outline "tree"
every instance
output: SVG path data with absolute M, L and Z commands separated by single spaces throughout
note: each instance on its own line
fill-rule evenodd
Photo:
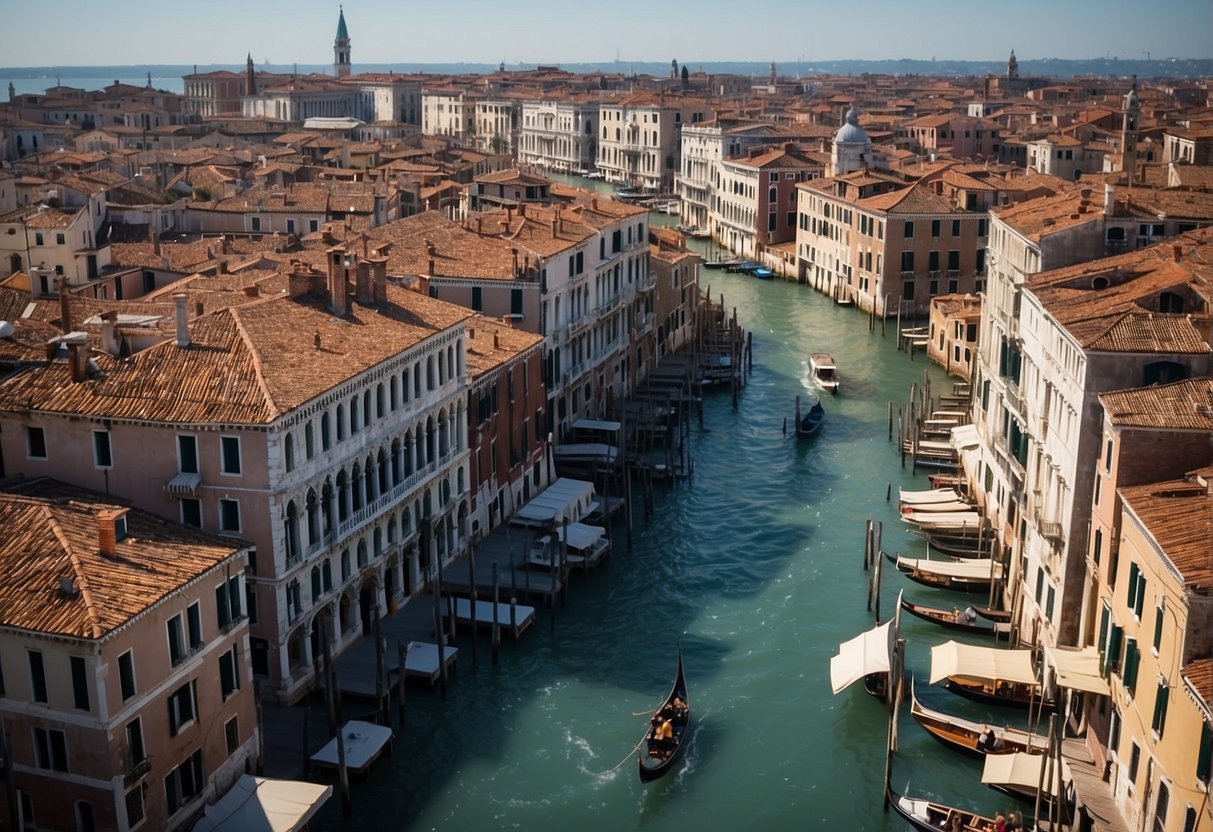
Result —
M 681 70 L 681 76 L 682 86 L 685 88 L 689 86 L 689 73 L 688 68 L 684 65 Z

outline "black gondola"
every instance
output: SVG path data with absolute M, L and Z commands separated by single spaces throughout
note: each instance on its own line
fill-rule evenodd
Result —
M 915 828 L 927 832 L 938 832 L 942 829 L 952 829 L 952 818 L 958 816 L 961 822 L 960 829 L 964 832 L 978 832 L 982 830 L 995 828 L 994 819 L 966 810 L 922 798 L 914 798 L 899 794 L 893 790 L 890 783 L 886 782 L 887 797 L 894 810 Z
M 647 729 L 646 738 L 643 742 L 644 748 L 638 758 L 638 765 L 640 780 L 647 783 L 662 777 L 674 764 L 682 751 L 691 725 L 691 716 L 687 691 L 684 676 L 682 657 L 679 651 L 677 674 L 669 694 Z M 658 739 L 653 736 L 660 719 L 668 719 L 672 730 L 670 739 Z M 675 700 L 681 700 L 682 706 L 675 705 Z
M 929 621 L 945 628 L 983 635 L 994 635 L 996 630 L 992 627 L 975 622 L 977 614 L 974 608 L 972 619 L 966 618 L 965 610 L 950 610 L 913 603 L 903 598 L 901 604 L 902 609 L 921 619 Z
M 811 395 L 808 399 L 811 404 L 808 411 L 802 414 L 800 407 L 801 403 L 798 395 L 795 405 L 795 434 L 799 437 L 807 437 L 815 435 L 820 429 L 825 419 L 825 411 L 818 397 Z

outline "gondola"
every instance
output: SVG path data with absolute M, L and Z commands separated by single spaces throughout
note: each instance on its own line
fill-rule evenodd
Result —
M 808 411 L 802 414 L 800 407 L 800 398 L 798 395 L 795 406 L 795 434 L 799 437 L 807 437 L 815 435 L 820 429 L 825 419 L 825 411 L 821 404 L 820 399 L 815 396 L 809 396 L 808 401 L 812 403 Z
M 997 610 L 992 608 L 982 607 L 975 607 L 975 610 L 979 616 L 996 623 L 1009 623 L 1011 619 L 1011 612 L 1006 610 Z
M 963 611 L 931 607 L 911 602 L 903 598 L 901 604 L 901 608 L 917 617 L 948 629 L 952 629 L 982 635 L 994 635 L 996 631 L 992 626 L 966 621 Z M 977 611 L 974 609 L 974 619 Z
M 988 548 L 979 547 L 979 541 L 974 537 L 939 535 L 928 535 L 927 540 L 928 548 L 941 554 L 959 558 L 981 558 L 989 556 Z
M 937 565 L 936 569 L 922 567 L 923 560 L 919 559 L 907 558 L 903 555 L 886 552 L 884 556 L 911 580 L 926 586 L 963 592 L 988 594 L 992 578 L 978 574 L 972 570 L 980 566 L 988 566 L 990 561 L 968 560 L 975 567 L 963 570 L 969 574 L 960 573 L 957 568 L 963 561 L 932 561 Z
M 1052 711 L 1055 705 L 1050 699 L 1040 703 L 1039 685 L 1020 682 L 997 681 L 993 683 L 983 680 L 959 676 L 948 676 L 944 682 L 944 687 L 958 695 L 983 704 L 1027 708 L 1040 708 L 1045 711 Z
M 915 689 L 911 682 L 911 715 L 916 722 L 943 744 L 974 756 L 989 754 L 1008 754 L 1018 752 L 1043 755 L 1047 748 L 1047 739 L 1039 734 L 1035 735 L 1021 729 L 1005 727 L 998 727 L 969 720 L 929 708 L 917 700 Z M 987 730 L 992 732 L 992 739 L 988 737 L 983 741 L 983 735 Z
M 663 776 L 673 765 L 683 749 L 691 723 L 689 700 L 685 682 L 681 652 L 679 652 L 677 674 L 670 692 L 656 716 L 669 718 L 672 728 L 672 738 L 668 740 L 656 740 L 651 737 L 652 723 L 646 730 L 646 738 L 642 741 L 643 748 L 638 758 L 639 775 L 641 782 L 651 782 Z M 684 704 L 682 708 L 675 708 L 673 703 L 676 698 L 681 699 Z
M 897 794 L 886 781 L 886 790 L 889 801 L 896 812 L 915 828 L 927 832 L 938 832 L 954 828 L 950 825 L 954 816 L 960 816 L 962 832 L 984 832 L 995 827 L 993 818 L 985 817 L 973 812 L 922 798 L 914 798 Z

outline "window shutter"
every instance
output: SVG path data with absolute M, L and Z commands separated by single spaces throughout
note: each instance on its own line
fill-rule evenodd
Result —
M 1135 639 L 1126 639 L 1126 655 L 1123 676 L 1124 685 L 1129 690 L 1131 694 L 1135 693 L 1135 686 L 1140 659 L 1140 653 Z

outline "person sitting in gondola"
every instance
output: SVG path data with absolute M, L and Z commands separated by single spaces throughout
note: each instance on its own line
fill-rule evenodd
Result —
M 995 750 L 996 739 L 992 727 L 987 726 L 983 726 L 983 729 L 979 736 L 977 744 L 977 750 L 984 752 L 989 752 Z
M 676 695 L 670 703 L 671 717 L 674 721 L 683 722 L 687 719 L 688 713 L 688 707 L 685 701 L 680 697 Z
M 674 735 L 671 721 L 665 716 L 659 715 L 655 718 L 660 720 L 654 731 L 649 747 L 650 756 L 665 757 L 672 749 Z
M 974 608 L 970 605 L 965 608 L 962 614 L 963 622 L 968 625 L 972 625 L 976 623 L 977 619 L 977 614 Z

